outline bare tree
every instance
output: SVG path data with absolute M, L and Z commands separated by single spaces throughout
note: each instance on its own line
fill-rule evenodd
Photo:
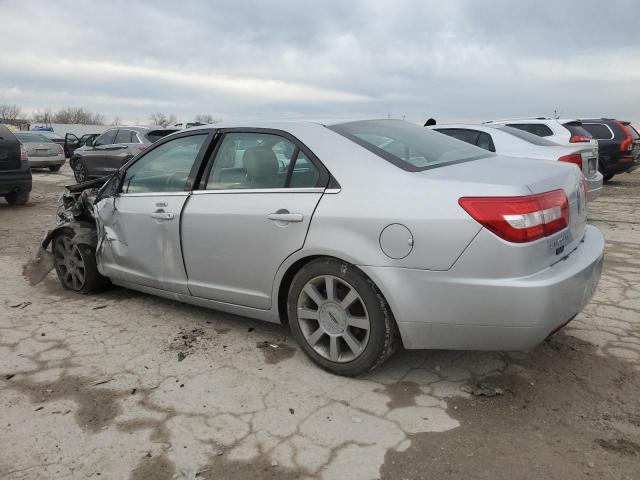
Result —
M 167 116 L 166 114 L 160 112 L 149 114 L 149 118 L 152 123 L 163 127 L 167 127 L 168 125 L 173 124 L 177 122 L 177 118 L 174 114 L 170 114 Z
M 36 123 L 42 123 L 49 124 L 53 122 L 54 115 L 50 109 L 46 109 L 42 111 L 36 110 L 32 115 L 32 121 Z
M 105 120 L 104 114 L 94 113 L 81 107 L 65 107 L 56 112 L 53 117 L 55 123 L 74 124 L 103 124 Z
M 117 126 L 121 125 L 122 122 L 120 117 L 116 115 L 111 123 L 112 126 Z
M 0 104 L 0 119 L 4 121 L 13 121 L 20 117 L 22 112 L 22 108 L 17 105 L 13 104 Z
M 209 124 L 221 123 L 224 120 L 221 118 L 217 118 L 210 114 L 200 114 L 195 116 L 194 121 Z

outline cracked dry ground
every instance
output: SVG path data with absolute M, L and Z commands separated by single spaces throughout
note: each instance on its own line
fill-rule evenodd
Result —
M 375 374 L 355 380 L 332 376 L 312 366 L 281 327 L 188 306 L 117 288 L 93 297 L 65 292 L 52 274 L 39 286 L 29 288 L 20 275 L 21 267 L 53 218 L 57 195 L 70 177 L 66 168 L 61 175 L 35 173 L 33 202 L 26 208 L 12 208 L 0 203 L 0 467 L 0 479 L 221 479 L 306 478 L 321 479 L 595 478 L 640 479 L 640 176 L 640 172 L 616 177 L 605 189 L 603 197 L 589 207 L 591 219 L 608 237 L 605 269 L 597 296 L 566 330 L 529 353 L 402 352 Z M 500 395 L 488 397 L 464 393 L 479 383 Z

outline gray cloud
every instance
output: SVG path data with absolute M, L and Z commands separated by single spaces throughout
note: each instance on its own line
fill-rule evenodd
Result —
M 218 1 L 93 2 L 1 0 L 3 45 L 0 49 L 0 103 L 18 103 L 28 109 L 80 105 L 110 115 L 142 122 L 151 111 L 163 110 L 187 119 L 200 112 L 228 118 L 327 116 L 401 116 L 418 121 L 430 115 L 443 120 L 480 120 L 499 117 L 550 114 L 557 108 L 565 115 L 610 115 L 632 119 L 640 119 L 640 97 L 637 92 L 640 78 L 640 12 L 635 1 L 542 1 L 522 3 L 504 0 L 478 1 L 342 1 L 306 2 L 279 0 L 266 2 Z

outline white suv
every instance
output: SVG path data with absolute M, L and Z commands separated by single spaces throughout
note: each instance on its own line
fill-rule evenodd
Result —
M 547 139 L 558 144 L 568 146 L 575 146 L 576 143 L 589 143 L 595 147 L 599 146 L 597 140 L 593 138 L 589 132 L 582 127 L 582 122 L 575 119 L 557 119 L 546 117 L 524 118 L 491 121 L 483 122 L 486 124 L 504 125 L 525 131 Z

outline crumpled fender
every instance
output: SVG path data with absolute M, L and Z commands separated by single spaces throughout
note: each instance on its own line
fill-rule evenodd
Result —
M 95 249 L 96 249 L 98 242 L 97 229 L 95 223 L 81 220 L 60 224 L 53 229 L 48 231 L 41 244 L 44 249 L 46 249 L 54 237 L 64 230 L 70 230 L 74 235 L 73 239 L 75 243 L 88 245 Z

